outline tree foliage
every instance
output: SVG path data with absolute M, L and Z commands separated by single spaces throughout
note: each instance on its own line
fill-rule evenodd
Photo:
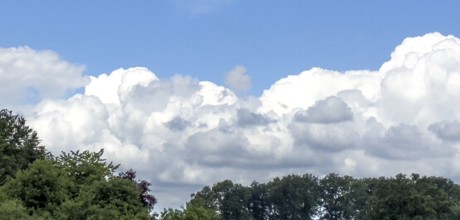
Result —
M 19 201 L 11 199 L 10 199 L 0 203 L 0 215 L 2 219 L 7 220 L 15 220 L 20 219 L 25 220 L 32 219 L 29 215 L 26 208 Z
M 321 208 L 319 211 L 320 219 L 342 219 L 346 220 L 353 219 L 355 210 L 358 208 L 355 201 L 355 188 L 353 183 L 355 182 L 353 178 L 349 176 L 342 177 L 335 173 L 331 173 L 320 180 L 319 185 L 319 203 Z
M 53 214 L 64 201 L 69 198 L 68 191 L 68 187 L 70 183 L 70 178 L 66 175 L 65 171 L 56 166 L 49 160 L 37 160 L 26 170 L 18 172 L 15 178 L 5 184 L 4 189 L 11 197 L 17 199 L 22 202 L 25 207 L 35 212 L 46 212 Z
M 47 153 L 44 147 L 39 145 L 39 140 L 35 131 L 26 126 L 24 119 L 17 115 L 13 115 L 11 111 L 3 110 L 0 113 L 0 219 L 71 219 L 75 220 L 84 219 L 153 219 L 151 212 L 156 202 L 156 198 L 150 194 L 150 183 L 144 180 L 137 180 L 134 170 L 129 170 L 118 175 L 114 174 L 119 165 L 115 165 L 111 162 L 107 163 L 103 156 L 103 149 L 97 152 L 85 151 L 72 151 L 55 156 Z
M 205 204 L 203 199 L 199 198 L 195 198 L 195 199 L 187 203 L 186 209 L 179 210 L 177 209 L 165 209 L 160 215 L 160 220 L 219 220 L 220 218 L 217 212 L 213 209 L 207 208 Z
M 46 155 L 46 152 L 44 147 L 40 145 L 40 141 L 38 138 L 37 133 L 27 126 L 24 118 L 18 115 L 14 115 L 11 111 L 4 109 L 0 111 L 0 184 L 4 184 L 8 177 L 13 177 L 17 171 L 26 169 L 28 165 L 38 159 L 44 159 Z
M 69 153 L 63 152 L 58 156 L 54 158 L 55 163 L 68 173 L 78 185 L 85 185 L 92 182 L 97 181 L 103 180 L 107 178 L 112 176 L 115 171 L 120 165 L 115 165 L 111 162 L 106 164 L 106 160 L 102 157 L 104 150 L 101 148 L 99 152 L 91 152 L 87 150 L 82 152 L 78 151 L 70 151 Z
M 147 181 L 143 180 L 137 180 L 136 177 L 136 173 L 134 170 L 130 169 L 129 170 L 125 172 L 121 172 L 119 175 L 120 178 L 128 180 L 135 184 L 139 192 L 138 198 L 142 205 L 150 210 L 152 210 L 157 202 L 157 199 L 151 194 L 150 193 L 150 188 L 151 184 Z
M 417 174 L 412 174 L 411 179 L 403 174 L 399 174 L 392 178 L 387 179 L 380 178 L 369 200 L 369 211 L 366 217 L 374 219 L 378 218 L 385 219 L 457 219 L 458 216 L 454 209 L 459 205 L 458 185 L 454 185 L 452 181 L 444 178 L 436 177 L 421 177 Z
M 328 219 L 339 220 L 356 219 L 360 220 L 401 219 L 460 219 L 460 186 L 448 179 L 440 177 L 421 177 L 417 174 L 413 174 L 410 178 L 403 174 L 399 174 L 391 178 L 372 178 L 356 179 L 350 176 L 342 176 L 332 173 L 320 179 L 310 174 L 302 175 L 290 175 L 280 178 L 275 178 L 267 183 L 254 182 L 249 186 L 245 186 L 226 180 L 215 184 L 211 187 L 206 186 L 200 191 L 192 195 L 191 200 L 186 204 L 196 204 L 193 208 L 201 207 L 209 212 L 218 214 L 217 219 L 255 219 L 259 220 L 298 219 Z M 193 207 L 188 205 L 184 210 L 167 209 L 162 213 L 163 219 L 186 219 L 185 214 Z

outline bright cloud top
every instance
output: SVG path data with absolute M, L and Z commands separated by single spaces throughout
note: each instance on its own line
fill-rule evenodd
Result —
M 393 175 L 398 172 L 417 172 L 429 175 L 441 175 L 460 180 L 459 147 L 460 115 L 458 103 L 460 99 L 460 40 L 455 37 L 432 33 L 421 37 L 407 38 L 393 52 L 390 59 L 377 71 L 364 70 L 340 72 L 315 68 L 279 80 L 263 93 L 262 97 L 239 97 L 231 90 L 213 83 L 182 76 L 175 76 L 169 79 L 160 79 L 152 72 L 144 68 L 119 69 L 90 79 L 83 94 L 77 94 L 67 100 L 45 97 L 29 117 L 29 121 L 38 131 L 46 146 L 56 152 L 77 148 L 94 149 L 105 148 L 110 158 L 136 170 L 143 176 L 153 181 L 154 190 L 163 206 L 176 206 L 187 200 L 189 194 L 204 185 L 224 179 L 231 179 L 247 183 L 253 180 L 266 180 L 274 176 L 295 172 L 300 173 L 310 172 L 320 175 L 332 172 L 361 176 Z M 230 82 L 238 82 L 248 75 L 240 69 L 234 69 L 229 74 L 237 76 Z M 65 78 L 70 84 L 84 80 L 77 76 L 77 80 Z M 2 61 L 0 69 L 11 64 Z M 37 88 L 44 86 L 41 81 L 37 81 Z M 62 74 L 72 73 L 68 67 Z

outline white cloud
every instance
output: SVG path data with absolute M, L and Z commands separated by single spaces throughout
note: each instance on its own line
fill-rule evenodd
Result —
M 248 183 L 254 179 L 263 181 L 278 175 L 309 172 L 319 175 L 335 172 L 357 176 L 369 176 L 392 175 L 398 172 L 417 172 L 428 175 L 440 175 L 460 180 L 459 148 L 460 94 L 460 39 L 434 33 L 414 38 L 408 38 L 396 48 L 391 57 L 377 72 L 364 70 L 340 72 L 315 68 L 279 80 L 266 90 L 261 97 L 238 98 L 232 90 L 212 83 L 182 76 L 174 76 L 169 79 L 158 79 L 155 74 L 144 68 L 119 69 L 111 73 L 91 78 L 85 89 L 85 93 L 66 99 L 44 96 L 42 101 L 28 118 L 48 148 L 55 152 L 78 148 L 96 149 L 103 146 L 106 150 L 107 157 L 137 171 L 139 175 L 153 181 L 153 192 L 158 195 L 160 207 L 177 206 L 186 201 L 189 194 L 207 184 L 226 179 Z M 245 71 L 236 69 L 239 79 Z
M 16 48 L 0 48 L 0 105 L 5 106 L 16 104 L 35 102 L 48 98 L 58 98 L 66 95 L 70 92 L 85 85 L 86 80 L 82 75 L 85 68 L 80 65 L 72 64 L 62 59 L 55 53 L 51 51 L 37 51 L 27 47 L 18 47 Z
M 313 68 L 296 75 L 291 75 L 276 82 L 272 85 L 270 89 L 264 91 L 260 99 L 262 103 L 259 111 L 266 112 L 272 112 L 278 115 L 288 114 L 298 108 L 303 109 L 307 109 L 317 101 L 332 96 L 336 95 L 340 92 L 350 90 L 355 90 L 360 91 L 367 100 L 373 102 L 379 97 L 380 80 L 381 76 L 376 72 L 366 71 L 349 71 L 344 73 L 321 69 L 322 68 Z
M 245 72 L 247 72 L 245 67 L 241 66 L 236 66 L 235 68 L 228 72 L 225 76 L 225 84 L 230 88 L 236 91 L 246 91 L 250 89 L 251 87 L 251 80 L 250 76 Z
M 104 74 L 99 75 L 98 77 L 90 76 L 90 82 L 85 88 L 85 95 L 92 95 L 97 97 L 105 104 L 113 104 L 120 105 L 120 100 L 124 94 L 129 93 L 132 88 L 138 85 L 142 86 L 146 86 L 150 82 L 154 80 L 158 80 L 155 74 L 154 74 L 145 68 L 138 67 L 136 68 L 131 68 L 127 70 L 120 69 L 113 71 L 110 75 Z

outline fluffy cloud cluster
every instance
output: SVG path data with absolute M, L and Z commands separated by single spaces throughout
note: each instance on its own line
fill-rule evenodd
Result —
M 45 96 L 29 117 L 29 121 L 38 131 L 45 145 L 55 152 L 77 148 L 96 150 L 104 146 L 108 157 L 128 168 L 136 169 L 141 176 L 153 181 L 154 191 L 163 207 L 180 205 L 188 199 L 188 195 L 207 184 L 226 179 L 247 183 L 253 180 L 263 181 L 278 175 L 309 172 L 319 175 L 334 172 L 356 176 L 370 176 L 393 175 L 399 172 L 416 172 L 428 175 L 442 175 L 460 181 L 460 110 L 460 60 L 460 40 L 455 37 L 432 33 L 424 36 L 406 39 L 393 52 L 390 59 L 376 71 L 354 71 L 340 72 L 315 68 L 281 79 L 275 83 L 259 97 L 239 97 L 231 90 L 213 83 L 182 76 L 175 76 L 162 81 L 152 72 L 144 68 L 119 69 L 90 79 L 83 94 L 77 94 L 67 99 L 58 99 Z M 235 70 L 239 80 L 245 71 Z M 0 70 L 6 64 L 0 63 Z
M 43 99 L 62 97 L 68 94 L 74 90 L 81 87 L 85 84 L 85 79 L 82 75 L 85 67 L 69 63 L 63 60 L 55 53 L 51 51 L 36 51 L 27 47 L 19 47 L 17 48 L 0 48 L 0 105 L 8 107 L 24 103 L 37 102 Z

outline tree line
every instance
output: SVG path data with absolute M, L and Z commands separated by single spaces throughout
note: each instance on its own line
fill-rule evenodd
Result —
M 380 220 L 439 219 L 448 220 L 460 219 L 460 186 L 447 178 L 422 176 L 415 174 L 408 176 L 400 174 L 390 178 L 366 178 L 356 179 L 350 176 L 341 176 L 332 172 L 321 179 L 310 174 L 300 175 L 290 175 L 279 178 L 278 177 L 267 183 L 252 182 L 248 187 L 228 180 L 216 183 L 212 187 L 206 186 L 200 191 L 192 195 L 191 199 L 183 209 L 165 209 L 160 216 L 161 220 L 236 219 L 261 220 L 300 220 L 317 219 L 340 220 Z
M 59 155 L 53 155 L 42 146 L 36 132 L 26 125 L 25 119 L 5 109 L 0 111 L 0 219 L 70 219 L 74 220 L 97 219 L 222 220 L 242 219 L 247 220 L 299 220 L 318 219 L 355 220 L 460 219 L 460 186 L 449 179 L 441 177 L 399 174 L 393 177 L 367 178 L 355 178 L 332 173 L 320 178 L 311 174 L 277 177 L 266 183 L 254 182 L 247 186 L 227 180 L 216 183 L 192 194 L 190 200 L 180 209 L 165 208 L 160 214 L 154 214 L 153 209 L 157 201 L 150 191 L 150 182 L 136 178 L 136 172 L 132 169 L 116 174 L 119 165 L 104 160 L 102 148 L 99 152 L 81 151 L 63 152 Z

